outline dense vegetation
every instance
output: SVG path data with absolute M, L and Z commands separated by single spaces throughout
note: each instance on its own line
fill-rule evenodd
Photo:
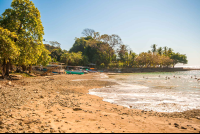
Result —
M 46 66 L 50 61 L 57 62 L 61 62 L 67 65 L 87 65 L 90 63 L 94 63 L 99 68 L 108 68 L 141 67 L 139 68 L 148 67 L 167 67 L 177 65 L 175 64 L 180 63 L 187 64 L 187 56 L 182 54 L 173 52 L 172 48 L 163 47 L 165 48 L 159 47 L 158 50 L 156 44 L 152 45 L 152 49 L 147 52 L 143 52 L 138 55 L 129 49 L 128 50 L 128 46 L 123 44 L 122 40 L 119 35 L 114 34 L 110 35 L 104 34 L 102 35 L 98 32 L 96 32 L 92 29 L 84 29 L 82 33 L 84 37 L 76 38 L 75 42 L 69 51 L 60 49 L 61 44 L 56 41 L 50 41 L 49 44 L 43 44 L 44 29 L 42 25 L 40 14 L 39 10 L 35 7 L 32 1 L 28 0 L 13 0 L 11 4 L 11 8 L 5 10 L 3 14 L 0 17 L 0 65 L 2 77 L 9 76 L 9 70 L 12 70 L 12 65 L 15 65 L 17 67 L 22 67 L 24 72 L 28 66 L 31 73 L 31 65 L 41 65 Z
M 0 60 L 2 76 L 8 76 L 9 74 L 9 70 L 12 64 L 14 64 L 17 66 L 22 66 L 23 70 L 28 66 L 30 67 L 30 72 L 31 70 L 31 65 L 36 64 L 41 64 L 46 65 L 50 60 L 49 51 L 44 48 L 43 41 L 44 29 L 40 18 L 40 14 L 39 10 L 35 7 L 32 1 L 26 0 L 13 0 L 11 4 L 11 9 L 6 9 L 4 13 L 0 16 L 0 26 L 1 30 L 0 35 Z
M 55 46 L 55 44 L 49 45 L 48 44 L 46 48 L 51 51 L 51 58 L 55 61 L 63 62 L 67 65 L 88 65 L 88 63 L 94 63 L 99 68 L 107 68 L 138 67 L 142 68 L 145 67 L 167 67 L 177 65 L 175 64 L 180 63 L 187 64 L 187 56 L 182 54 L 173 52 L 173 49 L 166 47 L 159 47 L 158 50 L 156 44 L 151 45 L 152 49 L 147 52 L 143 52 L 138 55 L 130 50 L 127 45 L 123 44 L 121 39 L 118 35 L 112 34 L 114 35 L 108 35 L 106 34 L 100 35 L 100 33 L 95 31 L 91 29 L 84 29 L 82 33 L 86 37 L 75 38 L 75 42 L 69 51 L 63 50 L 59 47 L 51 50 L 48 48 Z

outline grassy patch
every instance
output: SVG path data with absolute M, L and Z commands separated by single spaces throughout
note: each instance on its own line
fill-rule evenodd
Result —
M 19 73 L 13 72 L 9 74 L 14 75 L 21 75 L 23 77 L 34 77 L 32 76 L 27 73 L 22 72 L 24 73 Z

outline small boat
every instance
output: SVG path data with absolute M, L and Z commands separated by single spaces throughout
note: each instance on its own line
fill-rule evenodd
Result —
M 83 72 L 84 74 L 88 74 L 88 71 L 84 70 L 85 69 L 81 69 L 79 70 L 75 70 L 79 72 Z
M 69 71 L 65 73 L 69 74 L 87 74 L 88 72 L 85 67 L 79 66 L 68 66 L 64 69 L 67 69 L 64 71 Z
M 80 74 L 80 75 L 85 73 L 81 71 L 70 71 L 66 70 L 64 71 L 68 74 Z
M 87 71 L 90 73 L 95 73 L 99 71 L 89 70 Z
M 57 75 L 58 74 L 60 73 L 56 72 L 52 72 L 52 73 Z

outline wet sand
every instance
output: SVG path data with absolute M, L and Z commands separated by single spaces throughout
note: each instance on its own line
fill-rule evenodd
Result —
M 63 75 L 41 76 L 26 78 L 20 77 L 18 76 L 14 78 L 19 80 L 13 80 L 10 82 L 7 80 L 0 80 L 0 133 L 11 132 L 21 133 L 24 132 L 29 133 L 33 132 L 37 133 L 42 132 L 62 132 L 60 133 L 67 132 L 71 133 L 75 132 L 86 133 L 124 133 L 145 133 L 149 132 L 150 133 L 154 132 L 159 133 L 199 133 L 200 129 L 200 110 L 193 110 L 180 113 L 162 113 L 145 111 L 134 109 L 132 109 L 102 101 L 102 98 L 88 94 L 88 89 L 98 88 L 108 86 L 116 85 L 117 83 L 102 81 L 102 78 L 96 76 L 100 74 L 86 74 L 84 75 Z M 81 81 L 80 79 L 86 79 Z

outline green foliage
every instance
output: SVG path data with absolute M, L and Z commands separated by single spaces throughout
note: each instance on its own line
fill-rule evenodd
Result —
M 43 49 L 42 52 L 37 61 L 37 64 L 42 64 L 40 65 L 46 66 L 50 61 L 51 63 L 51 57 L 49 56 L 50 52 L 46 49 L 45 48 L 43 45 L 41 49 Z
M 133 52 L 130 51 L 130 53 L 128 57 L 129 67 L 134 67 L 136 64 L 135 58 L 137 57 L 137 54 Z
M 166 57 L 168 54 L 168 47 L 166 46 L 162 48 L 165 49 L 163 51 L 163 53 Z
M 35 7 L 32 1 L 28 0 L 13 0 L 11 4 L 11 9 L 6 9 L 2 15 L 0 17 L 0 60 L 3 61 L 4 72 L 6 70 L 6 75 L 9 75 L 9 67 L 11 63 L 13 64 L 26 66 L 34 64 L 39 64 L 46 65 L 50 60 L 49 52 L 46 50 L 42 42 L 44 33 L 44 29 L 42 25 L 41 18 L 39 10 Z M 6 62 L 9 61 L 8 63 Z M 6 65 L 6 69 L 5 68 Z
M 133 52 L 128 53 L 128 51 L 127 46 L 122 44 L 121 38 L 117 35 L 113 34 L 114 35 L 109 35 L 105 34 L 101 35 L 97 32 L 91 29 L 84 29 L 83 34 L 88 37 L 75 38 L 75 42 L 70 50 L 70 52 L 74 52 L 76 53 L 80 51 L 82 52 L 83 56 L 87 57 L 88 58 L 88 62 L 93 63 L 102 68 L 103 66 L 106 67 L 113 68 L 121 66 L 122 67 L 166 67 L 179 63 L 186 63 L 186 59 L 187 57 L 182 56 L 182 60 L 179 56 L 179 60 L 174 60 L 174 63 L 173 61 L 171 57 L 172 57 L 173 51 L 171 48 L 165 47 L 159 47 L 157 50 L 157 46 L 158 45 L 154 44 L 151 46 L 152 50 L 147 52 L 140 53 L 139 55 Z M 114 48 L 119 47 L 116 49 Z
M 58 47 L 50 45 L 51 44 L 44 44 L 45 48 L 48 50 L 50 51 L 48 52 L 52 52 L 54 49 L 58 49 Z
M 136 58 L 137 65 L 142 68 L 143 67 L 163 67 L 163 66 L 167 67 L 171 65 L 172 65 L 173 61 L 167 56 L 157 54 L 157 55 L 145 52 L 143 52 L 139 54 Z
M 150 47 L 152 47 L 152 52 L 155 53 L 157 51 L 156 46 L 158 45 L 154 44 Z
M 70 50 L 70 52 L 74 52 L 76 53 L 80 51 L 81 51 L 83 55 L 84 56 L 88 58 L 88 62 L 93 63 L 95 63 L 97 66 L 101 66 L 102 63 L 104 63 L 105 67 L 109 67 L 108 66 L 111 62 L 116 60 L 117 54 L 115 50 L 114 49 L 116 46 L 121 44 L 121 39 L 118 35 L 112 34 L 114 35 L 108 35 L 106 34 L 102 35 L 101 36 L 99 32 L 96 32 L 92 29 L 84 29 L 82 33 L 82 34 L 86 36 L 87 37 L 75 38 L 75 42 Z
M 117 52 L 118 52 L 118 53 L 120 60 L 124 62 L 128 60 L 128 53 L 127 46 L 125 45 L 120 45 L 120 47 Z
M 59 42 L 55 41 L 50 41 L 51 46 L 56 48 L 60 48 L 60 44 L 61 45 Z
M 20 53 L 19 50 L 18 46 L 15 44 L 14 39 L 18 37 L 17 36 L 16 34 L 11 32 L 8 30 L 1 27 L 0 28 L 0 62 L 5 59 L 7 62 L 10 59 L 16 59 L 17 55 L 18 57 Z
M 85 59 L 83 55 L 82 56 L 82 52 L 78 51 L 80 52 L 74 53 L 76 52 L 73 52 L 69 53 L 71 52 L 65 53 L 64 52 L 61 56 L 61 62 L 65 63 L 67 65 L 79 65 L 84 62 L 82 61 L 84 60 L 88 60 L 86 59 Z M 86 62 L 88 61 L 84 61 Z
M 75 42 L 70 50 L 70 52 L 74 52 L 76 53 L 80 51 L 87 60 L 84 61 L 86 61 L 97 64 L 97 66 L 99 66 L 103 63 L 106 65 L 104 66 L 108 66 L 108 65 L 116 56 L 114 54 L 114 50 L 109 46 L 110 45 L 101 41 L 99 41 L 95 39 L 90 36 L 86 37 L 76 38 Z
M 53 49 L 50 54 L 50 55 L 52 59 L 56 59 L 56 61 L 60 61 L 61 60 L 61 56 L 63 53 L 62 49 L 60 48 L 56 48 L 58 49 Z
M 170 58 L 173 60 L 173 67 L 178 63 L 180 63 L 187 64 L 188 60 L 187 62 L 187 56 L 183 54 L 177 53 L 172 53 Z
M 105 64 L 103 63 L 101 63 L 100 67 L 103 68 L 105 68 Z
M 2 16 L 0 20 L 0 25 L 5 28 L 9 29 L 11 32 L 15 32 L 18 36 L 18 39 L 16 43 L 20 50 L 20 56 L 19 54 L 17 61 L 16 59 L 16 64 L 23 65 L 27 65 L 36 64 L 44 49 L 42 49 L 42 42 L 44 33 L 44 29 L 42 25 L 41 18 L 39 10 L 35 7 L 32 1 L 26 0 L 13 0 L 11 5 L 12 9 L 6 9 Z
M 87 37 L 85 38 L 83 37 L 79 38 L 75 38 L 75 42 L 72 47 L 69 51 L 70 52 L 76 52 L 81 51 L 85 56 L 85 52 L 84 49 L 88 46 L 88 42 L 86 42 L 90 39 L 90 35 L 87 39 Z
M 161 48 L 160 46 L 157 50 L 158 54 L 161 55 L 163 54 L 162 46 Z

